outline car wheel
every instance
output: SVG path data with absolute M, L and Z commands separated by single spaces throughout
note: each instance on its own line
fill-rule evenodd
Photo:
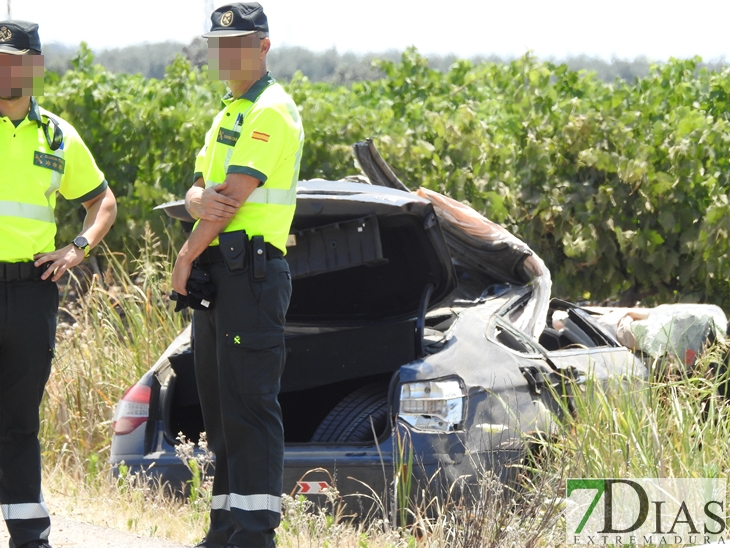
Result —
M 352 392 L 337 404 L 324 419 L 317 428 L 312 437 L 312 442 L 345 442 L 349 443 L 374 441 L 374 435 L 379 436 L 385 431 L 388 421 L 388 404 L 387 399 L 388 385 L 379 383 L 367 385 Z

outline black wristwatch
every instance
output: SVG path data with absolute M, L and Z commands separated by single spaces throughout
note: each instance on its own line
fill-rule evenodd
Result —
M 78 236 L 73 240 L 72 244 L 79 249 L 83 250 L 85 258 L 89 256 L 90 246 L 88 240 L 83 236 Z

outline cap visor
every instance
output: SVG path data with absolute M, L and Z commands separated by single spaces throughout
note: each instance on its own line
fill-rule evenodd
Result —
M 217 37 L 244 36 L 249 35 L 258 31 L 255 30 L 220 30 L 209 32 L 203 35 L 204 38 Z
M 4 53 L 14 55 L 24 55 L 30 52 L 30 49 L 20 50 L 16 49 L 11 46 L 6 46 L 0 45 L 0 53 Z

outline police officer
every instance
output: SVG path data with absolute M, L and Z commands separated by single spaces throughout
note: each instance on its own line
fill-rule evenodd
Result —
M 205 144 L 197 158 L 193 186 L 185 196 L 189 211 L 200 219 L 180 251 L 173 273 L 173 289 L 185 296 L 193 261 L 208 272 L 217 291 L 209 309 L 195 309 L 193 317 L 195 369 L 207 438 L 216 459 L 210 529 L 199 547 L 274 547 L 274 531 L 280 521 L 283 468 L 283 428 L 277 396 L 285 359 L 284 324 L 291 291 L 290 272 L 283 257 L 294 210 L 304 133 L 296 105 L 266 69 L 266 56 L 270 48 L 268 21 L 259 3 L 235 3 L 218 8 L 212 15 L 212 28 L 208 35 L 210 77 L 227 80 L 230 90 L 206 137 Z
M 116 215 L 115 199 L 89 151 L 72 125 L 39 107 L 34 95 L 42 91 L 43 62 L 37 24 L 21 21 L 0 21 L 0 505 L 11 538 L 10 548 L 48 548 L 50 518 L 41 494 L 41 463 L 39 441 L 39 406 L 50 371 L 55 339 L 58 290 L 55 282 L 65 271 L 81 262 L 108 231 Z M 54 246 L 55 231 L 54 210 L 57 192 L 86 208 L 86 217 L 78 237 L 57 251 Z

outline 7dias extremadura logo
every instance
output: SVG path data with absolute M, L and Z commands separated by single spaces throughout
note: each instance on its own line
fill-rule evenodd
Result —
M 568 479 L 566 493 L 568 501 L 566 511 L 566 544 L 600 545 L 611 544 L 621 545 L 642 544 L 697 544 L 713 542 L 730 543 L 726 531 L 726 479 L 633 478 L 629 479 Z

